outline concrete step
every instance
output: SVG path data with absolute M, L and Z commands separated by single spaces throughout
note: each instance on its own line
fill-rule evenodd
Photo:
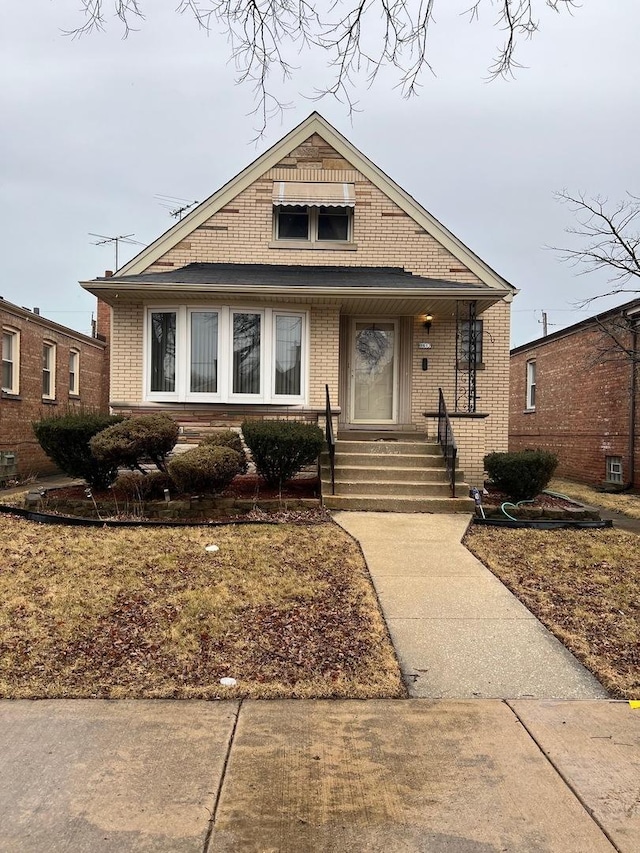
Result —
M 449 482 L 420 481 L 422 482 L 408 481 L 360 480 L 354 482 L 336 478 L 335 485 L 335 492 L 339 495 L 357 494 L 366 495 L 413 497 L 450 497 L 451 488 Z M 331 485 L 330 478 L 322 479 L 322 489 L 324 494 L 331 493 Z M 465 491 L 460 490 L 460 494 L 467 494 L 469 489 L 465 487 Z
M 342 453 L 374 455 L 397 455 L 442 456 L 440 446 L 435 442 L 417 441 L 413 442 L 405 441 L 375 441 L 337 440 L 336 445 L 336 454 Z
M 342 452 L 336 452 L 335 460 L 337 464 L 347 467 L 372 467 L 395 468 L 440 468 L 445 466 L 442 456 L 429 456 L 411 453 L 395 454 L 377 454 Z M 320 458 L 322 464 L 328 464 L 328 453 L 323 453 Z
M 342 458 L 335 468 L 335 478 L 344 481 L 377 480 L 391 481 L 438 482 L 449 482 L 445 467 L 423 466 L 414 467 L 359 465 L 342 464 Z M 322 463 L 323 477 L 330 478 L 330 469 L 327 461 Z M 463 472 L 456 472 L 456 481 L 464 481 Z
M 427 439 L 426 433 L 418 431 L 416 427 L 407 427 L 400 430 L 339 430 L 337 437 L 338 440 L 352 441 L 375 441 L 380 439 L 387 440 L 397 440 L 418 441 Z
M 394 497 L 383 495 L 365 495 L 354 494 L 350 495 L 323 495 L 323 504 L 329 509 L 351 511 L 373 511 L 419 513 L 429 512 L 434 513 L 473 512 L 474 506 L 473 500 L 467 497 L 457 498 L 434 497 L 430 498 L 402 497 Z

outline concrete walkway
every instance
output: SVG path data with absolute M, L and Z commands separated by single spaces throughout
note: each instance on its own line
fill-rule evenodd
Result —
M 471 517 L 462 513 L 449 515 L 351 512 L 333 514 L 336 521 L 361 543 L 411 697 L 433 698 L 538 698 L 585 699 L 606 698 L 607 692 L 544 626 L 460 543 Z
M 247 701 L 243 702 L 48 700 L 0 702 L 0 852 L 7 853 L 311 853 L 622 853 L 640 850 L 640 712 L 620 702 L 370 700 L 366 701 Z

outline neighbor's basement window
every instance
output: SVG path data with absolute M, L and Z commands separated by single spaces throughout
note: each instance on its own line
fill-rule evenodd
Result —
M 622 461 L 622 457 L 606 456 L 606 481 L 609 482 L 622 484 L 623 480 Z

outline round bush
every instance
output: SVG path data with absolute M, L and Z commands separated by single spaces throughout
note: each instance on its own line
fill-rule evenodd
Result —
M 90 442 L 91 451 L 95 458 L 104 464 L 109 464 L 115 468 L 122 467 L 141 470 L 141 462 L 149 458 L 160 471 L 166 472 L 166 456 L 175 446 L 178 436 L 178 424 L 166 414 L 158 414 L 129 418 L 95 435 Z
M 240 473 L 245 474 L 248 469 L 248 464 L 245 451 L 241 437 L 238 433 L 232 430 L 222 430 L 210 433 L 202 440 L 199 446 L 204 447 L 224 446 L 230 448 L 238 453 L 241 458 L 241 468 Z
M 227 486 L 240 471 L 242 462 L 240 455 L 229 447 L 219 446 L 208 447 L 200 445 L 177 456 L 170 460 L 168 467 L 171 478 L 180 492 L 200 492 L 216 494 L 224 490 Z

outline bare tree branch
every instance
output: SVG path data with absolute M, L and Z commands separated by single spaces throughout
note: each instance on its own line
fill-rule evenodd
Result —
M 582 301 L 580 305 L 586 305 L 597 299 L 621 293 L 640 293 L 640 197 L 628 193 L 627 198 L 611 205 L 608 200 L 599 196 L 588 198 L 582 193 L 573 196 L 565 190 L 556 194 L 557 199 L 567 204 L 576 216 L 578 226 L 567 229 L 567 233 L 577 236 L 581 244 L 577 247 L 554 247 L 561 255 L 561 259 L 578 268 L 580 275 L 602 270 L 608 271 L 608 281 L 612 286 L 605 292 Z
M 421 73 L 432 70 L 429 58 L 428 37 L 435 22 L 434 16 L 437 0 L 326 0 L 322 3 L 313 3 L 308 0 L 178 0 L 177 13 L 192 15 L 199 27 L 208 32 L 215 27 L 227 35 L 231 55 L 238 71 L 238 81 L 253 84 L 257 113 L 261 119 L 263 132 L 271 115 L 286 108 L 270 90 L 270 74 L 275 69 L 286 81 L 296 71 L 292 56 L 303 51 L 321 50 L 328 54 L 332 81 L 316 88 L 315 98 L 329 94 L 348 104 L 350 112 L 356 107 L 353 95 L 357 75 L 366 72 L 368 85 L 372 85 L 381 71 L 390 67 L 397 73 L 398 87 L 405 98 L 416 95 L 419 90 Z M 578 0 L 475 0 L 465 13 L 470 22 L 478 20 L 485 9 L 491 8 L 494 25 L 505 32 L 505 37 L 489 69 L 490 78 L 509 76 L 519 66 L 515 56 L 520 41 L 533 37 L 539 28 L 535 12 L 544 6 L 557 12 L 579 6 Z M 144 21 L 143 0 L 80 0 L 81 25 L 66 34 L 78 36 L 106 29 L 112 18 L 120 20 L 125 38 Z

